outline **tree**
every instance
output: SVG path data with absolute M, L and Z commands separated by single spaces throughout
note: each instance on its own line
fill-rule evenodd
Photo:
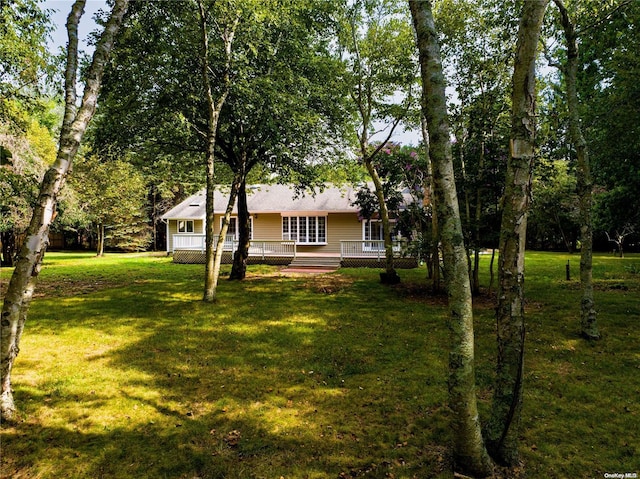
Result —
M 247 208 L 246 191 L 247 178 L 257 169 L 268 172 L 280 182 L 294 183 L 300 192 L 322 180 L 320 165 L 329 163 L 344 154 L 340 148 L 347 118 L 342 85 L 343 67 L 330 50 L 333 28 L 331 17 L 336 7 L 332 4 L 312 1 L 295 3 L 273 10 L 264 6 L 259 10 L 266 19 L 261 24 L 244 24 L 242 44 L 248 44 L 259 53 L 251 55 L 251 62 L 238 70 L 229 97 L 223 110 L 218 131 L 217 154 L 229 167 L 234 175 L 231 190 L 237 192 L 238 214 L 238 245 L 229 279 L 244 279 L 250 238 L 250 215 Z M 231 195 L 228 208 L 231 212 L 235 196 Z
M 0 116 L 11 130 L 25 131 L 29 126 L 31 114 L 42 109 L 43 105 L 41 92 L 47 84 L 46 79 L 51 79 L 55 73 L 53 61 L 46 47 L 46 41 L 52 29 L 50 20 L 46 12 L 41 10 L 36 0 L 16 0 L 9 2 L 0 2 Z
M 431 261 L 431 205 L 424 206 L 425 199 L 429 193 L 430 186 L 427 182 L 427 160 L 422 150 L 411 146 L 403 146 L 389 142 L 376 159 L 374 165 L 380 177 L 390 219 L 395 219 L 393 231 L 410 240 L 421 260 Z M 357 192 L 354 204 L 360 207 L 359 216 L 370 221 L 375 216 L 380 214 L 378 197 L 370 190 L 369 185 L 365 184 Z
M 456 140 L 452 147 L 457 167 L 456 181 L 461 203 L 463 229 L 469 254 L 470 273 L 474 295 L 480 294 L 479 268 L 481 248 L 496 247 L 499 230 L 499 218 L 497 205 L 502 192 L 506 163 L 509 128 L 509 73 L 507 68 L 500 67 L 512 61 L 515 30 L 513 8 L 509 3 L 492 1 L 476 2 L 439 1 L 436 18 L 442 37 L 445 70 L 449 72 L 450 87 L 456 91 L 451 106 L 451 120 Z
M 26 118 L 26 131 L 22 132 L 4 123 L 0 123 L 0 144 L 3 152 L 0 167 L 0 241 L 2 245 L 2 266 L 13 266 L 15 258 L 21 244 L 19 240 L 26 229 L 32 213 L 31 206 L 37 197 L 38 187 L 47 168 L 55 158 L 55 143 L 51 131 L 43 125 L 41 120 L 32 113 L 28 113 Z
M 519 462 L 518 439 L 522 402 L 525 334 L 524 301 L 524 259 L 526 237 L 527 213 L 531 191 L 532 168 L 535 155 L 535 99 L 535 62 L 542 23 L 548 0 L 529 0 L 524 3 L 521 14 L 512 84 L 512 123 L 510 153 L 507 169 L 500 236 L 499 279 L 498 302 L 496 317 L 498 350 L 497 369 L 491 415 L 487 428 L 487 446 L 493 458 L 505 465 L 514 466 Z
M 86 73 L 85 88 L 80 106 L 76 109 L 76 78 L 78 62 L 77 53 L 78 38 L 77 34 L 78 26 L 85 4 L 85 0 L 77 0 L 73 5 L 67 21 L 68 40 L 65 79 L 65 111 L 56 160 L 51 168 L 45 173 L 29 227 L 4 299 L 0 327 L 0 361 L 1 383 L 0 412 L 3 420 L 13 420 L 16 411 L 11 385 L 11 371 L 18 352 L 20 340 L 48 241 L 48 231 L 54 215 L 57 196 L 68 173 L 88 125 L 94 113 L 105 64 L 114 45 L 117 33 L 128 6 L 128 0 L 115 0 L 111 14 L 96 46 L 91 63 Z
M 542 249 L 564 249 L 571 254 L 577 246 L 579 227 L 578 199 L 576 193 L 576 178 L 567 160 L 560 160 L 549 161 L 542 158 L 535 165 L 532 191 L 532 196 L 528 218 L 527 233 L 527 248 Z
M 582 291 L 581 308 L 581 334 L 588 339 L 599 339 L 600 335 L 597 324 L 597 316 L 594 299 L 592 275 L 593 228 L 592 221 L 593 188 L 588 147 L 582 130 L 578 92 L 578 71 L 581 66 L 579 56 L 578 44 L 579 34 L 574 21 L 562 0 L 553 0 L 560 13 L 560 23 L 564 32 L 564 38 L 566 46 L 566 60 L 561 64 L 556 63 L 563 75 L 564 79 L 569 118 L 569 135 L 574 148 L 577 160 L 576 176 L 577 180 L 577 192 L 579 200 L 581 256 L 580 265 L 580 278 Z
M 207 16 L 209 31 L 209 74 L 214 93 L 219 98 L 221 83 L 215 79 L 225 71 L 227 59 L 219 29 L 234 17 L 225 17 L 222 5 L 234 5 L 228 12 L 240 18 L 234 34 L 229 67 L 231 83 L 217 120 L 214 154 L 216 165 L 216 184 L 229 186 L 232 202 L 228 205 L 219 205 L 219 209 L 233 208 L 236 197 L 251 176 L 282 182 L 294 182 L 302 188 L 318 180 L 319 165 L 340 154 L 346 114 L 343 99 L 342 66 L 332 53 L 334 3 L 308 0 L 287 4 L 244 0 L 227 3 L 215 3 L 220 15 Z M 144 3 L 135 7 L 125 34 L 125 49 L 120 49 L 117 68 L 112 69 L 100 123 L 107 127 L 96 134 L 101 150 L 113 139 L 118 149 L 129 157 L 151 157 L 163 147 L 176 170 L 202 169 L 202 163 L 179 165 L 184 155 L 204 157 L 207 150 L 207 105 L 203 94 L 201 65 L 194 64 L 194 58 L 201 58 L 202 34 L 194 31 L 194 12 L 184 2 Z M 240 239 L 231 278 L 243 278 L 246 263 L 249 213 L 245 212 L 240 197 L 238 220 Z M 169 29 L 157 18 L 171 18 L 170 24 L 182 27 Z M 192 72 L 196 66 L 200 72 L 195 83 Z M 185 183 L 190 180 L 183 174 L 177 182 Z M 135 131 L 133 139 L 126 134 Z
M 382 282 L 394 284 L 400 280 L 393 266 L 393 248 L 387 203 L 382 182 L 375 166 L 375 159 L 385 147 L 400 123 L 409 117 L 409 113 L 415 106 L 414 91 L 417 65 L 414 57 L 406 53 L 412 51 L 413 35 L 410 22 L 404 10 L 391 0 L 358 0 L 349 7 L 339 41 L 349 73 L 350 94 L 357 119 L 357 132 L 358 156 L 366 168 L 372 180 L 378 202 L 383 231 L 385 248 L 385 273 L 381 274 Z M 378 142 L 370 141 L 379 123 L 385 124 L 386 140 Z
M 603 2 L 579 2 L 574 5 L 579 8 L 580 16 L 573 19 L 579 32 L 588 32 L 579 36 L 580 64 L 577 75 L 577 85 L 581 108 L 582 127 L 587 144 L 594 188 L 594 241 L 607 248 L 606 232 L 612 234 L 623 231 L 625 227 L 640 231 L 640 177 L 640 111 L 637 107 L 637 99 L 640 94 L 640 83 L 636 80 L 640 74 L 639 64 L 634 59 L 634 52 L 640 48 L 640 3 L 635 1 L 614 0 Z
M 228 226 L 230 212 L 227 208 L 215 250 L 214 247 L 214 220 L 215 162 L 215 148 L 217 128 L 220 114 L 230 90 L 231 76 L 232 47 L 236 29 L 240 19 L 239 15 L 233 11 L 232 4 L 228 11 L 224 11 L 217 33 L 220 39 L 224 58 L 221 72 L 213 79 L 218 88 L 215 97 L 212 86 L 210 60 L 208 18 L 202 0 L 198 0 L 198 8 L 201 33 L 201 68 L 203 85 L 206 98 L 207 111 L 206 126 L 206 190 L 206 233 L 205 246 L 206 258 L 205 279 L 203 300 L 207 302 L 215 301 L 223 247 Z M 231 196 L 235 196 L 236 191 L 232 191 Z
M 449 124 L 446 105 L 445 86 L 437 34 L 433 19 L 431 1 L 409 0 L 416 33 L 423 88 L 423 109 L 429 133 L 429 153 L 431 158 L 435 185 L 434 200 L 438 214 L 439 230 L 442 243 L 444 266 L 444 277 L 449 299 L 449 326 L 451 333 L 451 348 L 449 356 L 449 405 L 453 412 L 454 458 L 456 468 L 466 473 L 482 476 L 490 475 L 492 464 L 484 445 L 478 412 L 475 388 L 473 320 L 471 288 L 454 176 Z
M 106 245 L 129 251 L 145 250 L 149 243 L 149 234 L 144 210 L 146 199 L 146 186 L 143 176 L 129 163 L 123 160 L 100 161 L 98 157 L 93 156 L 75 161 L 74 174 L 67 185 L 73 188 L 77 199 L 92 225 L 97 237 L 97 255 L 102 256 Z

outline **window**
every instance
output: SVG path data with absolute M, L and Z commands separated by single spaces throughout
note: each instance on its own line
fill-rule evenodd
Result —
M 193 233 L 194 231 L 194 221 L 192 220 L 178 220 L 178 233 Z
M 238 224 L 237 217 L 230 217 L 229 222 L 227 233 L 227 237 L 232 236 L 235 241 L 239 238 L 239 229 Z M 249 226 L 249 238 L 253 240 L 253 217 L 250 217 Z M 223 216 L 220 219 L 220 227 L 222 227 Z
M 382 222 L 381 220 L 363 220 L 363 241 L 384 241 L 384 234 Z M 390 219 L 392 230 L 391 237 L 392 241 L 400 240 L 400 234 L 396 232 L 394 227 L 395 223 L 395 219 Z
M 373 240 L 384 240 L 383 227 L 381 221 L 371 220 L 365 220 L 363 224 L 363 239 L 366 241 Z
M 291 216 L 289 217 L 282 217 L 282 239 L 295 241 L 300 244 L 326 244 L 326 216 Z

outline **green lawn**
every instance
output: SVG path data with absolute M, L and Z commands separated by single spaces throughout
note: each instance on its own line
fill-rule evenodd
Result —
M 201 303 L 203 265 L 174 265 L 168 257 L 149 255 L 109 255 L 99 259 L 90 254 L 50 253 L 47 257 L 13 374 L 16 401 L 20 409 L 20 423 L 2 428 L 2 477 L 23 478 L 371 478 L 413 478 L 450 477 L 450 414 L 447 408 L 447 327 L 443 298 L 428 297 L 423 269 L 400 272 L 403 282 L 398 288 L 378 284 L 378 270 L 345 269 L 330 275 L 288 277 L 272 267 L 250 267 L 246 282 L 220 281 L 218 304 Z M 528 326 L 524 406 L 521 447 L 524 465 L 520 475 L 535 478 L 601 478 L 607 472 L 640 472 L 640 255 L 621 259 L 604 255 L 595 257 L 596 299 L 603 339 L 591 344 L 578 338 L 578 256 L 544 253 L 527 254 Z M 493 301 L 485 295 L 476 304 L 477 377 L 481 414 L 487 416 L 495 357 Z M 565 281 L 566 260 L 571 260 L 573 282 Z M 2 269 L 2 281 L 5 287 L 11 270 Z

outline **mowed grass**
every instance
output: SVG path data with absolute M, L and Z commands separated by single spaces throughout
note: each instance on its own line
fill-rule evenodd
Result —
M 1 477 L 22 478 L 296 478 L 383 477 L 410 478 L 450 477 L 450 413 L 447 407 L 447 350 L 449 342 L 444 298 L 429 295 L 423 269 L 400 272 L 404 283 L 398 287 L 384 287 L 378 283 L 378 270 L 344 269 L 329 275 L 284 276 L 277 267 L 251 266 L 245 282 L 230 282 L 221 277 L 217 304 L 202 303 L 203 265 L 172 265 L 170 258 L 154 255 L 109 255 L 99 259 L 90 254 L 49 253 L 46 260 L 13 373 L 13 383 L 20 416 L 17 425 L 2 425 Z M 543 253 L 527 253 L 528 331 L 521 447 L 524 464 L 515 474 L 532 478 L 603 477 L 606 472 L 640 472 L 640 257 L 596 256 L 594 270 L 602 340 L 591 344 L 578 338 L 578 256 Z M 485 294 L 476 301 L 477 384 L 482 418 L 488 415 L 496 351 L 493 298 Z M 573 282 L 565 281 L 566 260 L 571 260 Z M 488 259 L 484 259 L 484 285 L 488 285 Z M 2 269 L 4 287 L 11 271 Z

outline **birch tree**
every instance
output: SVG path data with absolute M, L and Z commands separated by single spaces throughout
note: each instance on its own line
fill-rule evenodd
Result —
M 479 476 L 486 476 L 491 473 L 492 463 L 483 442 L 475 389 L 473 316 L 471 288 L 454 175 L 450 130 L 446 104 L 445 85 L 437 33 L 433 19 L 431 2 L 423 0 L 408 0 L 416 32 L 423 89 L 423 110 L 429 134 L 429 152 L 432 164 L 434 187 L 434 200 L 437 212 L 444 264 L 444 278 L 449 300 L 449 326 L 451 337 L 449 360 L 449 405 L 453 412 L 453 433 L 454 437 L 453 452 L 456 470 Z
M 553 0 L 560 13 L 560 22 L 563 30 L 566 47 L 566 59 L 562 64 L 556 63 L 563 74 L 569 117 L 569 133 L 571 142 L 574 146 L 577 162 L 576 177 L 579 202 L 581 255 L 580 264 L 580 278 L 582 293 L 580 313 L 581 334 L 588 339 L 599 339 L 600 335 L 597 323 L 597 313 L 595 307 L 592 273 L 593 228 L 592 221 L 593 187 L 588 147 L 581 127 L 580 108 L 577 86 L 577 80 L 578 70 L 580 66 L 578 46 L 579 33 L 569 12 L 562 0 Z
M 220 113 L 229 93 L 231 81 L 231 60 L 232 46 L 236 28 L 240 19 L 231 7 L 226 17 L 228 21 L 225 25 L 218 27 L 224 55 L 222 78 L 216 78 L 219 90 L 215 99 L 210 77 L 212 70 L 209 63 L 209 42 L 208 13 L 205 9 L 202 0 L 198 0 L 198 7 L 201 36 L 201 71 L 207 106 L 206 157 L 206 196 L 205 279 L 203 301 L 208 302 L 215 302 L 224 242 L 229 223 L 230 209 L 227 208 L 218 240 L 214 249 L 214 207 L 215 173 L 215 148 L 217 129 Z
M 92 60 L 87 71 L 83 98 L 78 108 L 76 104 L 76 78 L 78 66 L 78 24 L 83 13 L 86 0 L 77 0 L 73 5 L 67 20 L 68 39 L 65 78 L 65 109 L 56 161 L 49 170 L 45 173 L 29 227 L 4 299 L 0 324 L 0 363 L 1 381 L 0 412 L 3 420 L 13 420 L 16 411 L 11 384 L 11 373 L 14 361 L 18 354 L 20 341 L 48 242 L 49 227 L 55 215 L 57 197 L 68 173 L 88 125 L 94 114 L 104 68 L 115 42 L 117 33 L 128 6 L 128 0 L 115 0 L 110 16 L 96 45 Z
M 487 429 L 487 445 L 493 458 L 499 462 L 511 466 L 519 462 L 518 439 L 522 402 L 525 334 L 524 299 L 525 261 L 525 248 L 527 217 L 531 191 L 533 162 L 535 157 L 536 96 L 535 87 L 535 62 L 542 23 L 548 0 L 530 0 L 524 2 L 518 32 L 517 48 L 512 83 L 512 123 L 509 159 L 507 169 L 499 245 L 499 258 L 497 322 L 497 339 L 498 347 L 497 372 L 490 420 Z
M 349 7 L 340 41 L 344 59 L 349 71 L 350 93 L 357 122 L 357 154 L 371 177 L 379 205 L 380 220 L 382 224 L 385 250 L 385 272 L 381 277 L 384 283 L 397 283 L 400 279 L 394 268 L 391 229 L 383 184 L 375 164 L 376 158 L 387 144 L 402 121 L 406 120 L 414 104 L 413 89 L 415 85 L 417 65 L 413 56 L 406 53 L 412 51 L 413 40 L 410 22 L 405 13 L 396 2 L 388 0 L 357 0 Z M 372 136 L 384 132 L 384 140 L 372 142 Z M 379 125 L 385 126 L 377 131 Z

